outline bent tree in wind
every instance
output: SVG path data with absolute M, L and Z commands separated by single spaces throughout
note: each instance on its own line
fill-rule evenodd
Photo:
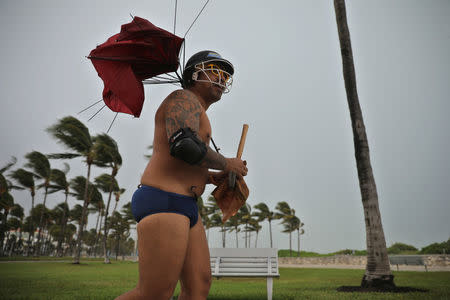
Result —
M 395 286 L 390 268 L 384 233 L 382 226 L 376 186 L 371 166 L 368 142 L 361 109 L 357 93 L 356 80 L 350 37 L 346 15 L 345 0 L 334 0 L 334 4 L 342 57 L 343 67 L 343 73 L 348 104 L 350 112 L 353 132 L 355 153 L 360 189 L 364 211 L 364 215 L 366 228 L 367 260 L 366 270 L 361 283 L 362 287 L 391 287 Z

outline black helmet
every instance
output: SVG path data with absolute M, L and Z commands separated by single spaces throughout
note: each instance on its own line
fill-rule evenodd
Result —
M 217 62 L 225 69 L 223 70 L 227 72 L 232 76 L 234 72 L 234 67 L 229 61 L 225 59 L 217 52 L 208 50 L 204 50 L 197 53 L 191 56 L 187 62 L 185 66 L 183 76 L 182 74 L 184 85 L 190 85 L 192 81 L 192 74 L 195 70 L 195 66 L 200 63 L 213 62 Z

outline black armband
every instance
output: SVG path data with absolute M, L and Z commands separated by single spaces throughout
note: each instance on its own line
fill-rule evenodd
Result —
M 169 138 L 170 154 L 175 157 L 180 159 L 192 165 L 199 163 L 202 159 L 206 156 L 207 150 L 206 144 L 199 139 L 196 135 L 195 132 L 188 127 L 184 128 L 181 128 L 178 130 Z

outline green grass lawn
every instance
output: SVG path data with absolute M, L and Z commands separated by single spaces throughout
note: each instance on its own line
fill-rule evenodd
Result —
M 22 262 L 0 263 L 0 299 L 113 299 L 118 295 L 134 287 L 137 281 L 138 273 L 137 263 L 116 261 L 109 265 L 96 261 L 85 261 L 80 265 L 73 265 L 68 262 Z M 281 278 L 274 280 L 273 300 L 307 299 L 450 299 L 450 272 L 394 272 L 396 285 L 401 286 L 406 286 L 429 289 L 429 293 L 387 294 L 376 293 L 354 294 L 336 292 L 336 288 L 343 285 L 359 285 L 364 270 L 328 269 L 306 269 L 280 268 Z M 231 299 L 249 300 L 266 299 L 266 279 L 223 278 L 219 280 L 214 279 L 208 299 L 220 300 Z M 178 287 L 175 294 L 179 293 Z

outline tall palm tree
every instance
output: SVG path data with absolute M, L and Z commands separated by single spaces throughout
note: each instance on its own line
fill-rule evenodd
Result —
M 119 191 L 117 183 L 115 178 L 120 168 L 122 163 L 122 159 L 116 141 L 107 134 L 100 134 L 94 137 L 94 139 L 99 146 L 97 150 L 97 155 L 100 160 L 108 165 L 111 169 L 111 180 L 109 180 L 109 185 L 107 193 L 109 191 L 108 199 L 106 207 L 104 223 L 105 223 L 104 228 L 106 234 L 108 232 L 107 223 L 109 212 L 110 203 L 111 197 L 113 192 Z M 104 247 L 105 263 L 110 263 L 110 261 L 106 254 L 106 237 L 104 237 Z M 114 212 L 117 206 L 117 202 L 116 201 Z
M 251 219 L 250 217 L 248 230 L 251 234 L 251 232 L 255 232 L 256 233 L 255 240 L 255 246 L 253 247 L 257 248 L 257 243 L 259 231 L 260 231 L 262 227 L 259 223 L 260 222 L 258 218 L 256 218 L 252 217 Z
M 366 270 L 362 280 L 361 286 L 366 287 L 394 287 L 394 277 L 391 271 L 388 256 L 384 233 L 382 225 L 376 186 L 371 166 L 368 141 L 365 128 L 361 109 L 358 98 L 355 71 L 349 29 L 348 30 L 345 2 L 344 0 L 334 0 L 334 5 L 342 58 L 343 68 L 343 75 L 352 125 L 355 154 L 361 195 L 364 212 L 364 216 L 366 228 L 367 260 Z
M 253 207 L 259 211 L 254 212 L 254 215 L 257 216 L 259 222 L 263 221 L 267 219 L 269 223 L 270 243 L 270 247 L 273 248 L 272 230 L 271 225 L 271 221 L 275 219 L 275 212 L 271 211 L 265 203 L 262 202 L 258 204 Z
M 67 180 L 66 175 L 70 169 L 69 165 L 66 162 L 64 170 L 52 169 L 51 179 L 51 193 L 58 191 L 63 191 L 65 195 L 64 207 L 62 207 L 62 214 L 61 227 L 59 232 L 60 234 L 58 238 L 57 251 L 57 256 L 61 257 L 63 255 L 62 250 L 62 244 L 65 234 L 65 228 L 67 224 L 68 202 L 68 197 L 70 193 L 70 184 Z
M 30 168 L 32 172 L 34 177 L 38 179 L 43 180 L 43 183 L 37 186 L 37 189 L 44 188 L 44 198 L 43 203 L 44 209 L 46 206 L 46 201 L 48 193 L 48 189 L 50 185 L 51 169 L 49 161 L 45 155 L 37 151 L 33 151 L 25 155 L 25 157 L 28 161 L 25 167 Z M 41 240 L 42 224 L 44 215 L 43 214 L 45 210 L 43 210 L 40 217 L 39 226 L 37 248 L 37 255 L 41 254 L 40 253 L 41 246 L 40 244 Z
M 88 186 L 90 178 L 91 166 L 96 165 L 100 167 L 107 167 L 108 165 L 98 157 L 98 149 L 103 147 L 99 141 L 95 141 L 91 136 L 87 127 L 77 119 L 71 116 L 68 116 L 61 119 L 55 124 L 48 128 L 47 130 L 56 140 L 67 148 L 76 152 L 74 153 L 61 153 L 48 155 L 49 158 L 58 159 L 71 159 L 77 157 L 83 157 L 87 166 L 86 184 L 84 188 L 84 201 L 80 226 L 78 227 L 77 247 L 73 262 L 75 264 L 79 265 L 82 245 L 82 236 L 85 217 L 87 213 L 88 201 Z
M 76 249 L 75 258 L 81 254 L 82 239 L 82 235 L 85 229 L 83 228 L 86 226 L 88 217 L 88 207 L 91 202 L 96 203 L 102 201 L 102 196 L 95 185 L 87 181 L 86 177 L 78 176 L 71 180 L 70 185 L 73 191 L 74 191 L 73 195 L 79 200 L 83 201 L 83 204 L 80 218 L 78 224 L 83 227 L 78 229 L 78 234 L 81 234 L 81 236 L 77 236 L 77 244 Z M 88 187 L 88 193 L 84 192 L 86 184 Z
M 110 204 L 112 193 L 119 190 L 118 184 L 114 176 L 107 174 L 102 174 L 95 178 L 95 182 L 98 188 L 104 192 L 108 193 L 108 200 L 106 206 L 105 214 L 104 219 L 104 227 L 103 225 L 104 234 L 102 243 L 104 252 L 104 263 L 111 263 L 107 255 L 107 247 L 106 243 L 109 229 L 108 228 L 108 215 Z
M 248 227 L 251 217 L 251 206 L 247 203 L 246 203 L 239 209 L 238 213 L 239 212 L 241 224 L 245 225 L 244 226 L 245 240 L 245 248 L 249 247 L 249 241 L 248 243 L 249 236 Z
M 304 225 L 297 216 L 294 216 L 293 220 L 292 218 L 293 228 L 295 230 L 297 230 L 298 246 L 298 252 L 297 256 L 300 256 L 300 235 L 304 234 L 304 229 L 302 228 Z
M 234 216 L 230 217 L 227 221 L 227 227 L 231 229 L 229 229 L 230 232 L 234 231 L 235 232 L 236 244 L 236 248 L 239 248 L 238 239 L 238 233 L 240 230 L 239 226 L 241 225 L 241 216 L 239 212 L 239 210 Z
M 283 234 L 284 233 L 289 233 L 290 257 L 291 255 L 292 257 L 292 231 L 294 231 L 292 224 L 292 220 L 295 216 L 295 210 L 291 208 L 290 207 L 288 203 L 284 201 L 280 202 L 276 205 L 276 210 L 278 210 L 279 211 L 275 213 L 275 218 L 281 220 L 281 222 L 284 226 Z

